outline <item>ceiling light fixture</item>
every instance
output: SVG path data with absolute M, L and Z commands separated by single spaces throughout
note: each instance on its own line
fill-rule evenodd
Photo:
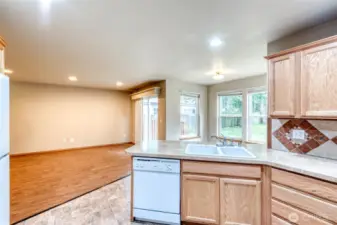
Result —
M 68 79 L 73 82 L 79 81 L 78 80 L 76 76 L 75 76 L 69 76 Z
M 115 85 L 119 86 L 123 86 L 123 83 L 119 81 L 115 83 L 117 84 Z
M 210 40 L 210 46 L 213 47 L 217 47 L 221 45 L 222 45 L 223 42 L 222 42 L 220 38 L 216 37 L 214 37 L 214 38 Z
M 213 77 L 214 80 L 221 80 L 225 78 L 225 76 L 219 72 L 216 72 L 216 73 Z
M 10 75 L 8 74 L 13 74 L 13 71 L 9 69 L 5 69 L 4 72 L 4 74 Z

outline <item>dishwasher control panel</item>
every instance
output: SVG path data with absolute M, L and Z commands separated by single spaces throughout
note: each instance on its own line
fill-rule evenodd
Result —
M 142 171 L 165 172 L 168 173 L 180 173 L 180 160 L 163 159 L 155 158 L 150 158 L 134 157 L 133 160 L 133 170 Z

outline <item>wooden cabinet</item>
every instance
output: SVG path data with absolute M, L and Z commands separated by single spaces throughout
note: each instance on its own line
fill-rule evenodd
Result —
M 204 224 L 216 224 L 227 225 L 232 224 L 241 225 L 261 225 L 261 198 L 261 166 L 225 163 L 198 162 L 190 161 L 182 161 L 182 193 L 181 212 L 183 221 Z
M 293 224 L 289 223 L 286 221 L 274 215 L 272 217 L 272 225 L 291 225 Z
M 5 58 L 4 54 L 5 46 L 5 42 L 0 36 L 0 73 L 4 73 L 5 67 L 4 56 Z
M 337 205 L 336 201 L 337 191 L 337 185 L 312 178 L 276 169 L 272 169 L 272 211 L 273 215 L 291 224 L 306 225 L 306 224 L 315 225 L 328 225 L 337 224 Z M 272 218 L 273 224 L 284 224 L 275 218 Z
M 287 117 L 322 119 L 337 119 L 337 36 L 336 36 L 291 49 L 266 57 L 269 61 L 268 77 L 269 83 L 269 116 L 278 118 Z
M 308 117 L 322 117 L 337 118 L 337 46 L 337 42 L 336 42 L 312 48 L 301 52 L 301 102 L 301 116 Z
M 261 225 L 261 182 L 254 180 L 237 179 L 227 178 L 221 178 L 220 181 L 220 225 L 229 225 L 233 224 L 240 225 Z
M 295 117 L 295 54 L 290 54 L 282 56 L 269 60 L 269 112 L 271 116 L 288 117 Z
M 219 224 L 219 178 L 217 177 L 196 175 L 183 175 L 182 192 L 182 217 L 183 221 L 207 224 Z

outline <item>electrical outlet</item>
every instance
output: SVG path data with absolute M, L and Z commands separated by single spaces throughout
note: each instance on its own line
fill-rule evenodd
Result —
M 292 139 L 296 139 L 305 140 L 305 132 L 304 130 L 300 130 L 294 129 L 292 133 Z

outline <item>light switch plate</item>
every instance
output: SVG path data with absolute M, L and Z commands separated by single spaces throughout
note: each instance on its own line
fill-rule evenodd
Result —
M 292 139 L 296 139 L 305 140 L 305 132 L 304 130 L 294 129 L 292 133 Z

